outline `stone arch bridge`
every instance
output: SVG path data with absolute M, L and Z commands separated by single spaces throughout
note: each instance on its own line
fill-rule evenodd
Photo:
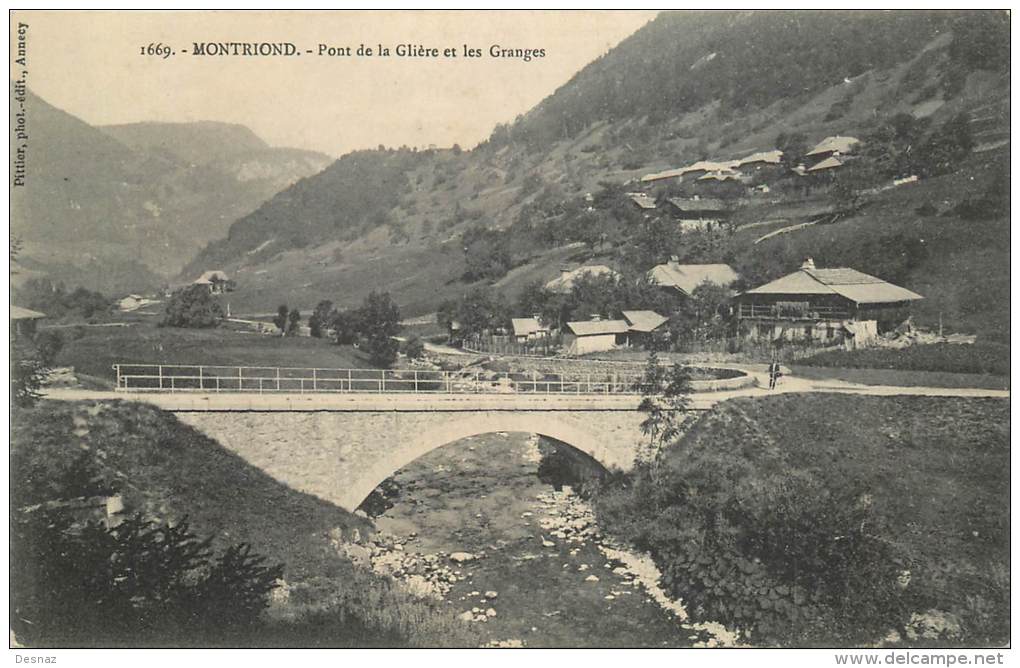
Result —
M 470 436 L 495 432 L 529 432 L 555 439 L 586 453 L 607 468 L 616 467 L 625 470 L 632 468 L 637 448 L 645 437 L 639 429 L 644 415 L 636 409 L 641 397 L 629 395 L 604 396 L 534 397 L 491 395 L 431 396 L 423 395 L 251 395 L 137 394 L 130 398 L 148 402 L 167 410 L 284 483 L 353 511 L 380 483 L 407 464 L 437 448 Z

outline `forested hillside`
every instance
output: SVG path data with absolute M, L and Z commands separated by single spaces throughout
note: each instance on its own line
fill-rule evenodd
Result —
M 225 268 L 239 279 L 234 306 L 261 312 L 282 301 L 310 308 L 322 298 L 353 306 L 371 290 L 390 290 L 407 315 L 426 313 L 475 287 L 490 287 L 511 299 L 531 284 L 555 278 L 562 266 L 606 263 L 633 277 L 674 254 L 690 262 L 729 262 L 745 273 L 748 281 L 766 281 L 792 269 L 796 254 L 811 253 L 905 285 L 928 296 L 921 308 L 922 322 L 1004 335 L 1006 302 L 984 299 L 981 313 L 974 312 L 978 276 L 949 255 L 998 264 L 1009 259 L 1000 234 L 1007 229 L 1009 116 L 1008 16 L 1002 12 L 685 12 L 665 13 L 586 68 L 528 113 L 495 128 L 490 138 L 474 149 L 389 149 L 351 153 L 325 172 L 298 183 L 231 227 L 227 238 L 210 246 L 189 269 Z M 703 160 L 726 161 L 773 149 L 785 150 L 781 174 L 770 180 L 756 177 L 739 188 L 723 183 L 718 196 L 697 181 L 666 189 L 668 195 L 724 197 L 732 211 L 731 223 L 715 233 L 682 232 L 661 210 L 640 211 L 626 194 L 644 188 L 641 176 Z M 812 145 L 833 134 L 862 139 L 850 169 L 802 179 L 791 172 Z M 821 215 L 839 223 L 755 244 L 759 236 L 785 226 L 813 222 Z M 890 189 L 894 179 L 917 176 L 902 194 Z

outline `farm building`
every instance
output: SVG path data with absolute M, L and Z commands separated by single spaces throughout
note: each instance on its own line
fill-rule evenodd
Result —
M 235 286 L 234 281 L 230 280 L 226 273 L 221 270 L 210 270 L 205 272 L 197 279 L 192 283 L 198 285 L 204 285 L 208 286 L 211 294 L 221 294 L 228 291 L 233 291 Z
M 10 333 L 12 342 L 21 339 L 30 339 L 35 337 L 37 321 L 46 317 L 43 313 L 13 305 L 10 305 Z
M 729 214 L 729 207 L 723 200 L 714 198 L 678 198 L 674 197 L 667 200 L 672 214 L 676 217 L 681 228 L 687 230 L 713 229 L 726 220 Z
M 642 211 L 652 211 L 656 209 L 656 203 L 655 199 L 647 194 L 638 192 L 634 192 L 630 193 L 627 193 L 627 197 Z
M 704 282 L 714 283 L 723 287 L 728 287 L 738 279 L 738 274 L 727 264 L 680 264 L 677 257 L 673 256 L 667 263 L 655 266 L 648 273 L 649 279 L 663 288 L 677 291 L 685 295 L 690 295 L 696 287 Z
M 880 333 L 896 327 L 908 317 L 911 303 L 923 297 L 914 292 L 850 268 L 817 268 L 809 257 L 797 271 L 739 295 L 735 298 L 742 331 L 749 340 L 766 341 L 795 341 L 816 343 L 820 345 L 845 345 L 848 349 L 866 346 Z
M 608 320 L 594 319 L 589 321 L 567 322 L 563 342 L 563 353 L 570 355 L 579 355 L 610 350 L 620 344 L 626 343 L 626 338 L 630 328 L 627 322 L 623 320 Z
M 627 344 L 632 346 L 637 345 L 645 345 L 653 339 L 663 337 L 668 338 L 667 324 L 670 319 L 652 310 L 638 310 L 634 311 L 623 311 L 622 315 L 628 325 Z
M 531 340 L 535 340 L 549 336 L 550 330 L 548 326 L 543 325 L 539 316 L 537 315 L 527 318 L 512 318 L 512 327 L 514 340 L 518 342 L 523 342 Z

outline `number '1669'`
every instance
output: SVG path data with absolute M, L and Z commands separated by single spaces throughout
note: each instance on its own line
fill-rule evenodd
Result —
M 151 43 L 146 46 L 140 46 L 140 55 L 145 56 L 150 56 L 159 57 L 165 59 L 171 56 L 173 52 L 169 46 L 162 43 Z

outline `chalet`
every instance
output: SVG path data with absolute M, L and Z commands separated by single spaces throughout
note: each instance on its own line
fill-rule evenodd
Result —
M 585 265 L 572 270 L 565 268 L 561 268 L 561 275 L 545 284 L 545 290 L 559 294 L 567 294 L 571 292 L 576 282 L 583 277 L 596 277 L 603 276 L 616 277 L 619 275 L 608 266 L 600 265 Z
M 814 173 L 825 172 L 842 167 L 844 163 L 835 157 L 830 156 L 807 169 L 805 173 Z
M 627 341 L 628 345 L 645 345 L 655 338 L 668 338 L 667 325 L 669 318 L 651 310 L 639 310 L 635 311 L 623 311 L 622 315 L 628 326 Z
M 854 146 L 860 142 L 858 138 L 847 136 L 831 136 L 826 138 L 805 154 L 805 157 L 811 162 L 817 163 L 831 157 L 837 157 L 845 155 L 851 151 Z
M 10 305 L 10 333 L 11 339 L 14 343 L 20 339 L 32 339 L 35 335 L 36 331 L 37 321 L 46 317 L 43 313 L 13 305 Z
M 809 257 L 797 271 L 739 295 L 735 298 L 742 331 L 749 340 L 814 342 L 823 345 L 844 345 L 848 348 L 864 347 L 880 333 L 895 327 L 908 317 L 910 304 L 923 297 L 911 291 L 850 268 L 817 268 Z
M 680 264 L 678 258 L 674 256 L 667 263 L 655 266 L 648 273 L 649 279 L 663 288 L 681 293 L 688 296 L 700 285 L 705 282 L 713 283 L 723 287 L 730 287 L 738 278 L 738 274 L 727 264 Z
M 736 161 L 736 167 L 740 169 L 757 169 L 771 165 L 781 165 L 783 151 L 779 150 L 772 150 L 768 151 L 754 153 Z
M 210 270 L 205 272 L 197 279 L 192 283 L 198 285 L 204 285 L 208 287 L 211 294 L 221 294 L 228 291 L 233 291 L 235 287 L 234 281 L 230 280 L 225 272 L 218 270 Z
M 711 229 L 719 226 L 728 218 L 729 208 L 723 200 L 714 198 L 668 198 L 667 203 L 671 212 L 678 220 L 680 227 L 686 231 L 706 229 Z
M 636 192 L 634 193 L 627 193 L 628 198 L 641 210 L 646 212 L 656 210 L 656 203 L 655 199 L 644 193 Z
M 512 328 L 514 340 L 518 342 L 523 342 L 536 340 L 550 336 L 550 331 L 549 327 L 543 324 L 538 314 L 528 318 L 512 318 Z
M 563 352 L 568 355 L 581 355 L 590 353 L 610 350 L 622 343 L 626 343 L 626 338 L 630 328 L 627 322 L 623 320 L 603 320 L 594 315 L 592 320 L 566 323 L 563 341 Z

